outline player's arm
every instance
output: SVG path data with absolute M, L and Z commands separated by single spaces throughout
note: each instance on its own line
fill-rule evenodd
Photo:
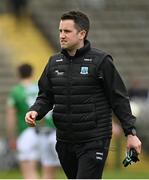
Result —
M 8 105 L 6 109 L 6 129 L 8 140 L 8 141 L 10 148 L 15 149 L 16 147 L 16 129 L 17 123 L 16 125 L 17 121 L 16 114 L 16 110 L 14 106 L 10 106 Z

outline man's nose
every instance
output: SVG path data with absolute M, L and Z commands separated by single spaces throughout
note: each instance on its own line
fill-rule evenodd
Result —
M 65 33 L 63 32 L 60 33 L 60 38 L 65 38 Z

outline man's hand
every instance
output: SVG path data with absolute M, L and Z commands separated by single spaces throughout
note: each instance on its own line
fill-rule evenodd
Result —
M 27 114 L 26 112 L 25 121 L 30 127 L 35 127 L 36 125 L 36 124 L 35 120 L 38 115 L 39 114 L 35 111 L 29 111 Z
M 127 137 L 127 150 L 131 150 L 129 149 L 134 148 L 139 155 L 141 152 L 141 142 L 137 136 L 129 135 Z

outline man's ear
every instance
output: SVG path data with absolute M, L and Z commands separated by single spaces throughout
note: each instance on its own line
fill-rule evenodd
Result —
M 83 40 L 84 39 L 86 35 L 86 31 L 84 30 L 82 30 L 79 32 L 80 36 L 80 40 Z

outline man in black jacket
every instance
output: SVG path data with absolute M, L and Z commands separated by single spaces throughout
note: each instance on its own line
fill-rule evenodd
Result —
M 127 149 L 135 148 L 138 154 L 141 152 L 141 143 L 136 135 L 135 118 L 131 112 L 127 91 L 123 82 L 113 63 L 112 58 L 109 54 L 99 50 L 91 48 L 90 43 L 86 38 L 89 30 L 89 20 L 87 16 L 80 12 L 71 11 L 62 15 L 59 27 L 60 37 L 60 43 L 62 50 L 59 54 L 52 56 L 44 70 L 39 81 L 39 93 L 35 103 L 34 104 L 26 115 L 25 121 L 30 126 L 36 126 L 36 120 L 39 120 L 47 114 L 47 112 L 53 108 L 53 118 L 57 131 L 57 143 L 56 148 L 62 166 L 66 174 L 69 179 L 93 179 L 102 178 L 102 174 L 106 158 L 108 153 L 112 131 L 112 110 L 120 121 L 125 134 L 127 137 Z

